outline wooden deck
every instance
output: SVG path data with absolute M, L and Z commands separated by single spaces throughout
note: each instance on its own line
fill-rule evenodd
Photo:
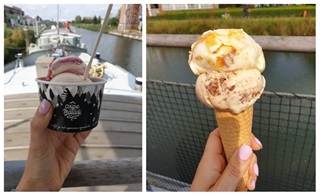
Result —
M 108 95 L 104 95 L 100 116 L 100 120 L 98 126 L 92 132 L 82 145 L 76 157 L 75 161 L 94 160 L 117 160 L 129 158 L 142 158 L 142 99 L 138 97 L 132 97 L 117 95 Z M 4 161 L 22 160 L 26 160 L 29 143 L 29 127 L 30 121 L 34 114 L 39 104 L 39 97 L 35 92 L 30 94 L 8 95 L 4 97 Z M 137 191 L 141 190 L 141 183 L 134 183 L 136 184 L 113 186 L 106 186 L 95 188 L 91 187 L 78 189 L 76 190 L 106 190 L 110 191 L 114 188 L 115 191 L 122 191 L 126 190 Z M 69 188 L 65 191 L 73 190 Z

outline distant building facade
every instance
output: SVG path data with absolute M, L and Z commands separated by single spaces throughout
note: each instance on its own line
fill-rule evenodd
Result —
M 142 16 L 142 8 L 141 4 L 122 4 L 122 6 L 120 14 L 118 27 L 118 31 L 133 30 L 141 30 L 141 28 L 142 20 L 141 22 Z
M 147 4 L 147 16 L 155 16 L 159 13 L 165 12 L 167 11 L 182 10 L 186 10 L 205 9 L 215 9 L 219 8 L 219 4 Z
M 25 23 L 28 25 L 33 25 L 35 21 L 35 19 L 34 19 L 30 16 L 27 15 L 23 18 L 25 19 Z
M 9 27 L 15 27 L 20 25 L 24 25 L 24 12 L 21 8 L 14 6 L 10 6 L 4 5 L 4 21 L 7 25 Z

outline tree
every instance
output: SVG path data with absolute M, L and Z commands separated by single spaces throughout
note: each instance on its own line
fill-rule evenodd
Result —
M 116 17 L 112 17 L 114 18 L 111 18 L 108 22 L 109 25 L 114 26 L 118 26 L 119 20 L 120 19 Z
M 75 22 L 77 23 L 81 23 L 81 16 L 77 15 L 75 18 Z
M 95 24 L 97 24 L 98 21 L 96 16 L 94 16 L 93 19 L 92 23 L 93 22 Z

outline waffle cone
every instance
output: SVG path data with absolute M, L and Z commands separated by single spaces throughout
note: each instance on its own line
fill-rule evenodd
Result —
M 229 112 L 215 109 L 215 113 L 222 141 L 227 161 L 229 160 L 237 148 L 239 148 L 242 144 L 251 145 L 252 122 L 253 112 L 253 105 L 251 107 L 244 111 L 238 114 L 233 114 Z M 248 170 L 242 178 L 237 187 L 236 191 L 247 191 L 246 185 L 248 178 Z

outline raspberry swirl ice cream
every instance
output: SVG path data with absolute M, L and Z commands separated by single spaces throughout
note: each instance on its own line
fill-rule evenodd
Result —
M 48 73 L 46 77 L 44 80 L 55 82 L 80 83 L 78 82 L 93 82 L 88 78 L 84 79 L 83 75 L 86 69 L 86 65 L 84 63 L 80 58 L 73 56 L 69 56 L 67 57 L 62 57 L 55 60 L 49 65 Z

